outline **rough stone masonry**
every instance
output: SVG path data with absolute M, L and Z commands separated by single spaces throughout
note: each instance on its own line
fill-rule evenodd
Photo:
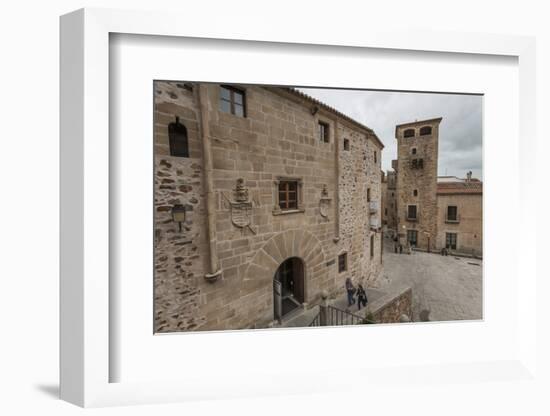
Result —
M 286 319 L 286 308 L 310 308 L 318 303 L 323 289 L 333 295 L 343 293 L 345 278 L 350 277 L 356 284 L 375 285 L 382 269 L 381 248 L 381 185 L 380 164 L 383 145 L 372 130 L 332 108 L 296 90 L 285 88 L 156 81 L 154 85 L 155 205 L 155 328 L 156 332 L 234 329 L 267 327 Z M 282 310 L 277 310 L 279 295 L 283 297 Z M 174 207 L 181 207 L 178 216 Z

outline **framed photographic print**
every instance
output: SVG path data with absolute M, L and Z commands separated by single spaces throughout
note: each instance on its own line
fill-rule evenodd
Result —
M 303 394 L 355 389 L 358 378 L 373 391 L 398 378 L 405 388 L 417 382 L 526 380 L 534 369 L 535 325 L 517 323 L 534 312 L 535 273 L 524 243 L 533 237 L 532 217 L 523 214 L 530 147 L 517 144 L 533 142 L 534 92 L 534 42 L 531 38 L 469 34 L 384 33 L 367 29 L 360 38 L 346 32 L 326 40 L 322 31 L 313 31 L 306 39 L 268 27 L 245 36 L 232 34 L 225 26 L 180 25 L 183 15 L 86 9 L 62 17 L 61 24 L 61 242 L 61 396 L 83 407 L 281 394 Z M 353 345 L 353 360 L 341 359 Z M 502 226 L 517 217 L 518 227 Z M 350 380 L 342 375 L 357 372 Z

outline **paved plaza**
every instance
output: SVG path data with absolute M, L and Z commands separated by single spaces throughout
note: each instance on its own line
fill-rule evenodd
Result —
M 482 318 L 482 260 L 462 257 L 448 256 L 443 256 L 434 253 L 414 252 L 410 254 L 395 254 L 393 250 L 393 243 L 389 238 L 384 238 L 385 243 L 383 256 L 384 270 L 380 289 L 386 289 L 391 291 L 391 287 L 397 284 L 405 284 L 412 287 L 413 299 L 413 321 L 477 320 Z

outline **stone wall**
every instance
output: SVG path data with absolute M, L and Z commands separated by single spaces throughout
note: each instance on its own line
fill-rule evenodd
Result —
M 215 203 L 215 246 L 223 273 L 218 281 L 210 283 L 203 278 L 209 265 L 202 163 L 202 149 L 197 84 L 191 89 L 186 83 L 156 82 L 155 123 L 156 176 L 155 181 L 156 228 L 160 231 L 156 249 L 155 298 L 155 322 L 157 331 L 232 329 L 269 326 L 273 320 L 273 279 L 278 266 L 289 257 L 301 258 L 305 267 L 305 308 L 318 302 L 322 289 L 332 294 L 343 290 L 345 278 L 350 275 L 355 281 L 375 282 L 381 268 L 381 233 L 374 233 L 375 255 L 370 259 L 370 229 L 366 189 L 371 188 L 371 199 L 380 200 L 380 145 L 364 130 L 323 107 L 313 114 L 311 101 L 283 89 L 251 86 L 244 86 L 246 97 L 246 118 L 219 111 L 219 85 L 207 84 L 207 114 L 213 166 L 212 172 Z M 303 209 L 290 213 L 277 212 L 277 180 L 281 177 L 300 179 Z M 174 158 L 169 156 L 167 128 L 177 114 L 189 131 L 190 158 Z M 251 200 L 250 227 L 237 227 L 232 221 L 231 203 L 238 178 L 243 178 Z M 174 203 L 193 204 L 193 211 L 181 234 L 171 219 L 170 209 Z M 319 140 L 317 123 L 321 120 L 329 125 L 330 139 L 328 144 Z M 338 274 L 337 256 L 344 251 L 348 253 L 348 271 Z M 326 216 L 321 215 L 320 202 L 325 186 L 327 190 Z M 338 234 L 337 223 L 338 206 L 336 195 L 336 186 L 340 187 L 340 225 Z M 343 136 L 350 140 L 353 151 L 343 151 Z M 336 140 L 339 135 L 340 150 L 336 153 Z M 374 164 L 374 150 L 379 153 Z M 341 174 L 337 179 L 338 162 Z
M 401 321 L 400 319 L 402 315 L 406 315 L 410 320 L 412 317 L 412 288 L 408 287 L 399 287 L 401 288 L 396 288 L 383 297 L 376 300 L 369 307 L 369 311 L 372 315 L 374 320 L 378 323 L 396 323 Z
M 417 248 L 434 250 L 436 245 L 437 229 L 437 196 L 438 147 L 439 125 L 441 119 L 433 119 L 396 126 L 396 137 L 398 141 L 397 200 L 397 227 L 402 235 L 401 242 L 406 243 L 406 230 L 417 230 Z M 417 205 L 417 221 L 411 221 L 407 219 L 407 205 Z M 432 126 L 432 134 L 420 136 L 418 131 L 425 126 Z M 413 169 L 412 164 L 412 159 L 423 159 L 423 168 Z M 404 138 L 404 132 L 411 128 L 415 130 L 415 136 Z M 412 154 L 414 148 L 417 154 Z M 417 196 L 413 195 L 416 190 Z

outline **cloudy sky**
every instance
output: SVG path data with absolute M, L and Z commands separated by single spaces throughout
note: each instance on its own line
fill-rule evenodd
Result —
M 327 89 L 312 89 L 300 88 L 305 93 L 314 97 L 373 129 L 384 144 L 382 163 L 382 170 L 391 169 L 391 160 L 397 158 L 397 151 L 395 135 L 395 126 L 402 123 L 439 117 L 443 118 L 440 125 L 438 175 L 447 175 L 465 177 L 467 171 L 471 170 L 474 177 L 483 179 L 482 164 L 482 96 L 468 95 L 413 93 L 375 91 L 362 91 Z

